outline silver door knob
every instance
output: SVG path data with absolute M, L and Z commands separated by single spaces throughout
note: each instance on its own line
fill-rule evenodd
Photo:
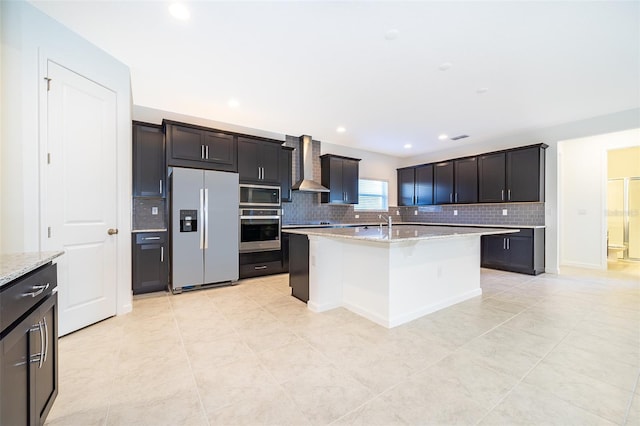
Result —
M 109 235 L 113 235 L 118 234 L 118 229 L 116 229 L 110 228 L 110 230 L 109 228 L 107 232 L 108 234 Z

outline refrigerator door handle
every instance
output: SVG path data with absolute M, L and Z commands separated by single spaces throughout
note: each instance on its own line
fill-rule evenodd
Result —
M 201 221 L 202 221 L 204 225 L 200 227 L 200 249 L 204 248 L 204 234 L 206 226 L 206 224 L 204 224 L 205 217 L 204 198 L 204 189 L 200 188 L 200 211 Z
M 207 187 L 205 190 L 204 188 L 204 213 L 203 217 L 204 221 L 204 249 L 208 248 L 209 235 L 208 230 L 208 220 L 209 212 L 208 205 L 209 191 Z

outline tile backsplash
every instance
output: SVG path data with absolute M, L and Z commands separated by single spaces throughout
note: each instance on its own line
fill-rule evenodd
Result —
M 394 222 L 458 223 L 463 224 L 516 225 L 527 225 L 531 226 L 544 225 L 544 203 L 500 203 L 492 204 L 451 205 L 410 207 L 390 207 L 388 212 L 382 214 L 392 214 Z M 328 221 L 332 223 L 357 223 L 378 222 L 381 212 L 367 212 L 355 211 L 353 205 L 336 205 L 320 203 L 320 194 L 299 192 L 293 191 L 291 203 L 283 203 L 283 224 L 313 223 L 323 221 Z M 508 211 L 506 215 L 502 215 L 504 210 Z M 458 215 L 453 215 L 456 210 Z
M 133 198 L 133 230 L 164 229 L 167 227 L 165 217 L 165 200 L 161 198 Z M 157 208 L 157 214 L 153 214 L 155 208 Z

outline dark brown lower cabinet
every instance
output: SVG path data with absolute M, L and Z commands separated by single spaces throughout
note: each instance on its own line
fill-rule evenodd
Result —
M 27 297 L 37 285 L 47 286 L 46 290 L 37 295 L 44 296 L 37 301 L 22 317 L 5 328 L 4 323 L 0 341 L 0 425 L 43 425 L 58 393 L 58 313 L 57 294 L 52 291 L 55 286 L 55 265 L 47 265 L 28 277 L 25 283 L 26 290 L 15 293 Z M 4 306 L 10 296 L 10 289 L 4 289 L 0 297 Z M 47 281 L 40 280 L 39 276 L 43 273 Z M 53 269 L 53 275 L 47 269 Z M 20 283 L 6 285 L 20 285 Z
M 509 234 L 483 236 L 481 247 L 481 266 L 488 268 L 535 275 L 545 272 L 544 249 L 544 228 L 534 228 L 530 229 L 522 229 L 518 232 Z
M 133 234 L 132 285 L 133 294 L 140 294 L 167 290 L 168 286 L 168 252 L 166 246 L 167 232 L 145 232 Z
M 239 278 L 247 278 L 282 273 L 282 250 L 269 250 L 271 251 L 266 251 L 246 253 L 240 253 L 239 258 Z

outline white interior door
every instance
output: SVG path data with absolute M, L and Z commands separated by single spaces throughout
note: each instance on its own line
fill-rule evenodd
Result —
M 47 97 L 47 147 L 50 158 L 46 171 L 45 206 L 45 222 L 48 228 L 42 244 L 45 249 L 64 249 L 66 254 L 58 260 L 59 288 L 59 330 L 61 336 L 116 314 L 117 239 L 126 236 L 108 235 L 109 228 L 117 229 L 116 152 L 117 136 L 116 93 L 52 61 L 48 61 L 47 69 L 50 86 Z

